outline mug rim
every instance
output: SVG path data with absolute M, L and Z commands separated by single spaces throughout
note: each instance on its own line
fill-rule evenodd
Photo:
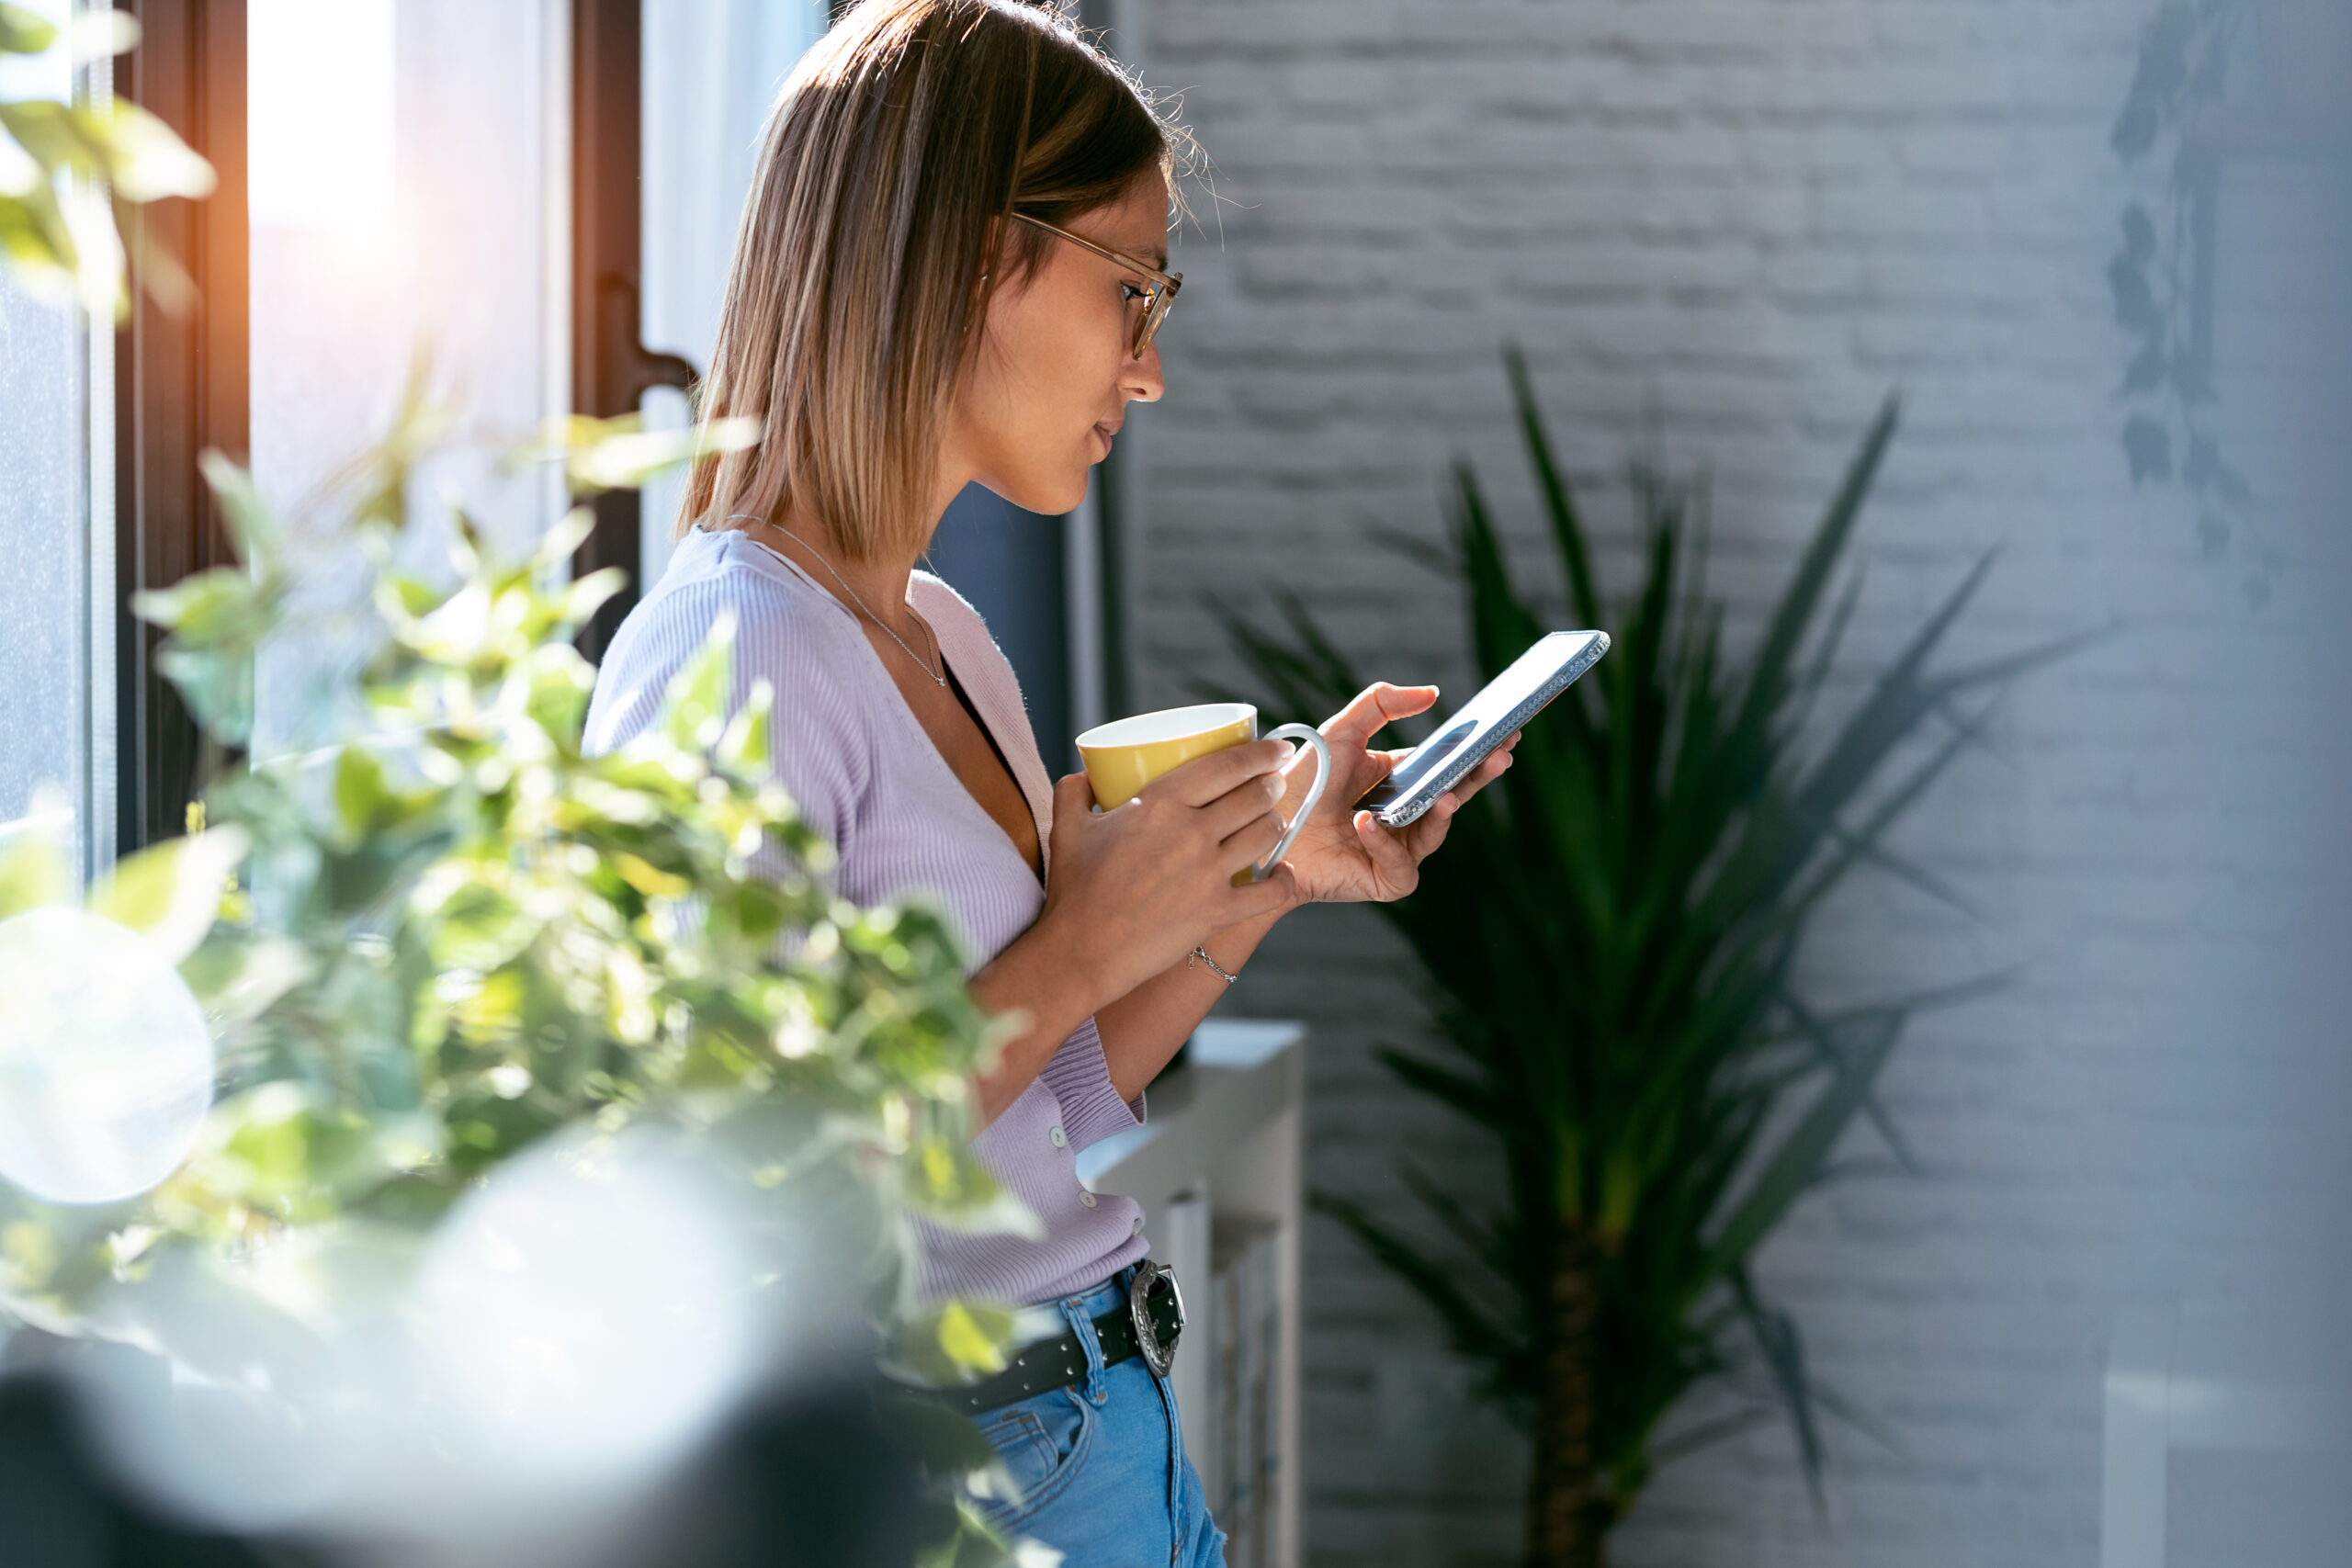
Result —
M 1255 705 L 1242 701 L 1190 705 L 1134 715 L 1092 727 L 1077 737 L 1074 743 L 1081 750 L 1161 744 L 1193 739 L 1246 720 L 1254 723 L 1258 714 Z M 1150 732 L 1134 736 L 1113 733 L 1152 722 Z

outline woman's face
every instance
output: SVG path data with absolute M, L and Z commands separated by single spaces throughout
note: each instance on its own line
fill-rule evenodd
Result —
M 945 472 L 967 475 L 1018 506 L 1045 514 L 1067 513 L 1082 502 L 1090 468 L 1106 456 L 1130 400 L 1157 401 L 1164 389 L 1156 343 L 1138 359 L 1129 352 L 1142 305 L 1130 297 L 1150 280 L 1119 265 L 1052 235 L 1044 235 L 1045 250 L 1034 272 L 996 292 L 988 308 L 982 337 L 950 410 Z M 1125 199 L 1071 220 L 1065 227 L 1099 245 L 1165 267 L 1167 187 L 1155 173 L 1137 181 Z

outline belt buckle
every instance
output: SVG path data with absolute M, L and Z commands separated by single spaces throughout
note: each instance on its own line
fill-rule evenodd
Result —
M 1140 1351 L 1153 1374 L 1164 1378 L 1169 1375 L 1177 1346 L 1187 1322 L 1182 1295 L 1173 1269 L 1148 1259 L 1137 1266 L 1130 1288 L 1129 1305 Z M 1148 1308 L 1153 1289 L 1164 1282 L 1176 1306 L 1175 1333 L 1163 1347 Z

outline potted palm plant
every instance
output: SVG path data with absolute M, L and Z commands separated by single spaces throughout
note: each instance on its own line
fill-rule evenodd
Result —
M 1973 740 L 2004 684 L 2063 645 L 1945 670 L 1933 656 L 1990 570 L 1989 555 L 1964 575 L 1839 723 L 1815 711 L 1860 590 L 1832 583 L 1898 419 L 1891 399 L 1871 425 L 1750 654 L 1734 657 L 1705 581 L 1699 490 L 1637 465 L 1644 572 L 1631 595 L 1604 595 L 1582 518 L 1549 441 L 1523 359 L 1508 352 L 1516 410 L 1576 625 L 1609 630 L 1611 654 L 1526 731 L 1510 773 L 1461 812 L 1413 897 L 1382 908 L 1419 956 L 1436 1006 L 1442 1053 L 1383 1052 L 1400 1081 L 1452 1108 L 1494 1139 L 1508 1178 L 1502 1192 L 1467 1201 L 1406 1168 L 1428 1222 L 1417 1228 L 1333 1194 L 1317 1200 L 1435 1310 L 1480 1386 L 1532 1439 L 1527 1560 L 1542 1568 L 1591 1568 L 1659 1463 L 1785 1411 L 1815 1489 L 1822 1463 L 1819 1413 L 1853 1413 L 1808 1374 L 1799 1328 L 1758 1284 L 1755 1256 L 1794 1204 L 1829 1175 L 1829 1156 L 1858 1117 L 1897 1137 L 1873 1097 L 1881 1071 L 1917 1011 L 1973 995 L 1983 979 L 1853 1006 L 1826 1007 L 1806 994 L 1798 967 L 1815 913 L 1855 870 L 1871 867 L 1955 905 L 1960 895 L 1888 846 L 1889 835 Z M 1415 551 L 1461 583 L 1476 667 L 1489 679 L 1545 629 L 1513 571 L 1475 472 L 1457 463 L 1450 548 Z M 1278 709 L 1328 713 L 1363 682 L 1295 597 L 1277 633 L 1222 613 L 1229 637 Z M 1729 1413 L 1677 1426 L 1676 1409 L 1708 1384 L 1733 1394 Z

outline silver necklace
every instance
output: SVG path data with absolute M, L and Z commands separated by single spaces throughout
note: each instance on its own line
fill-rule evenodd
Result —
M 731 514 L 726 521 L 747 521 L 765 525 L 798 544 L 820 562 L 849 596 L 862 613 L 897 644 L 936 686 L 944 689 L 948 685 L 944 660 L 937 649 L 935 634 L 930 634 L 927 623 L 918 615 L 917 619 L 929 635 L 939 667 L 937 671 L 867 606 L 863 600 L 831 564 L 829 559 L 796 534 L 763 517 L 749 514 Z

